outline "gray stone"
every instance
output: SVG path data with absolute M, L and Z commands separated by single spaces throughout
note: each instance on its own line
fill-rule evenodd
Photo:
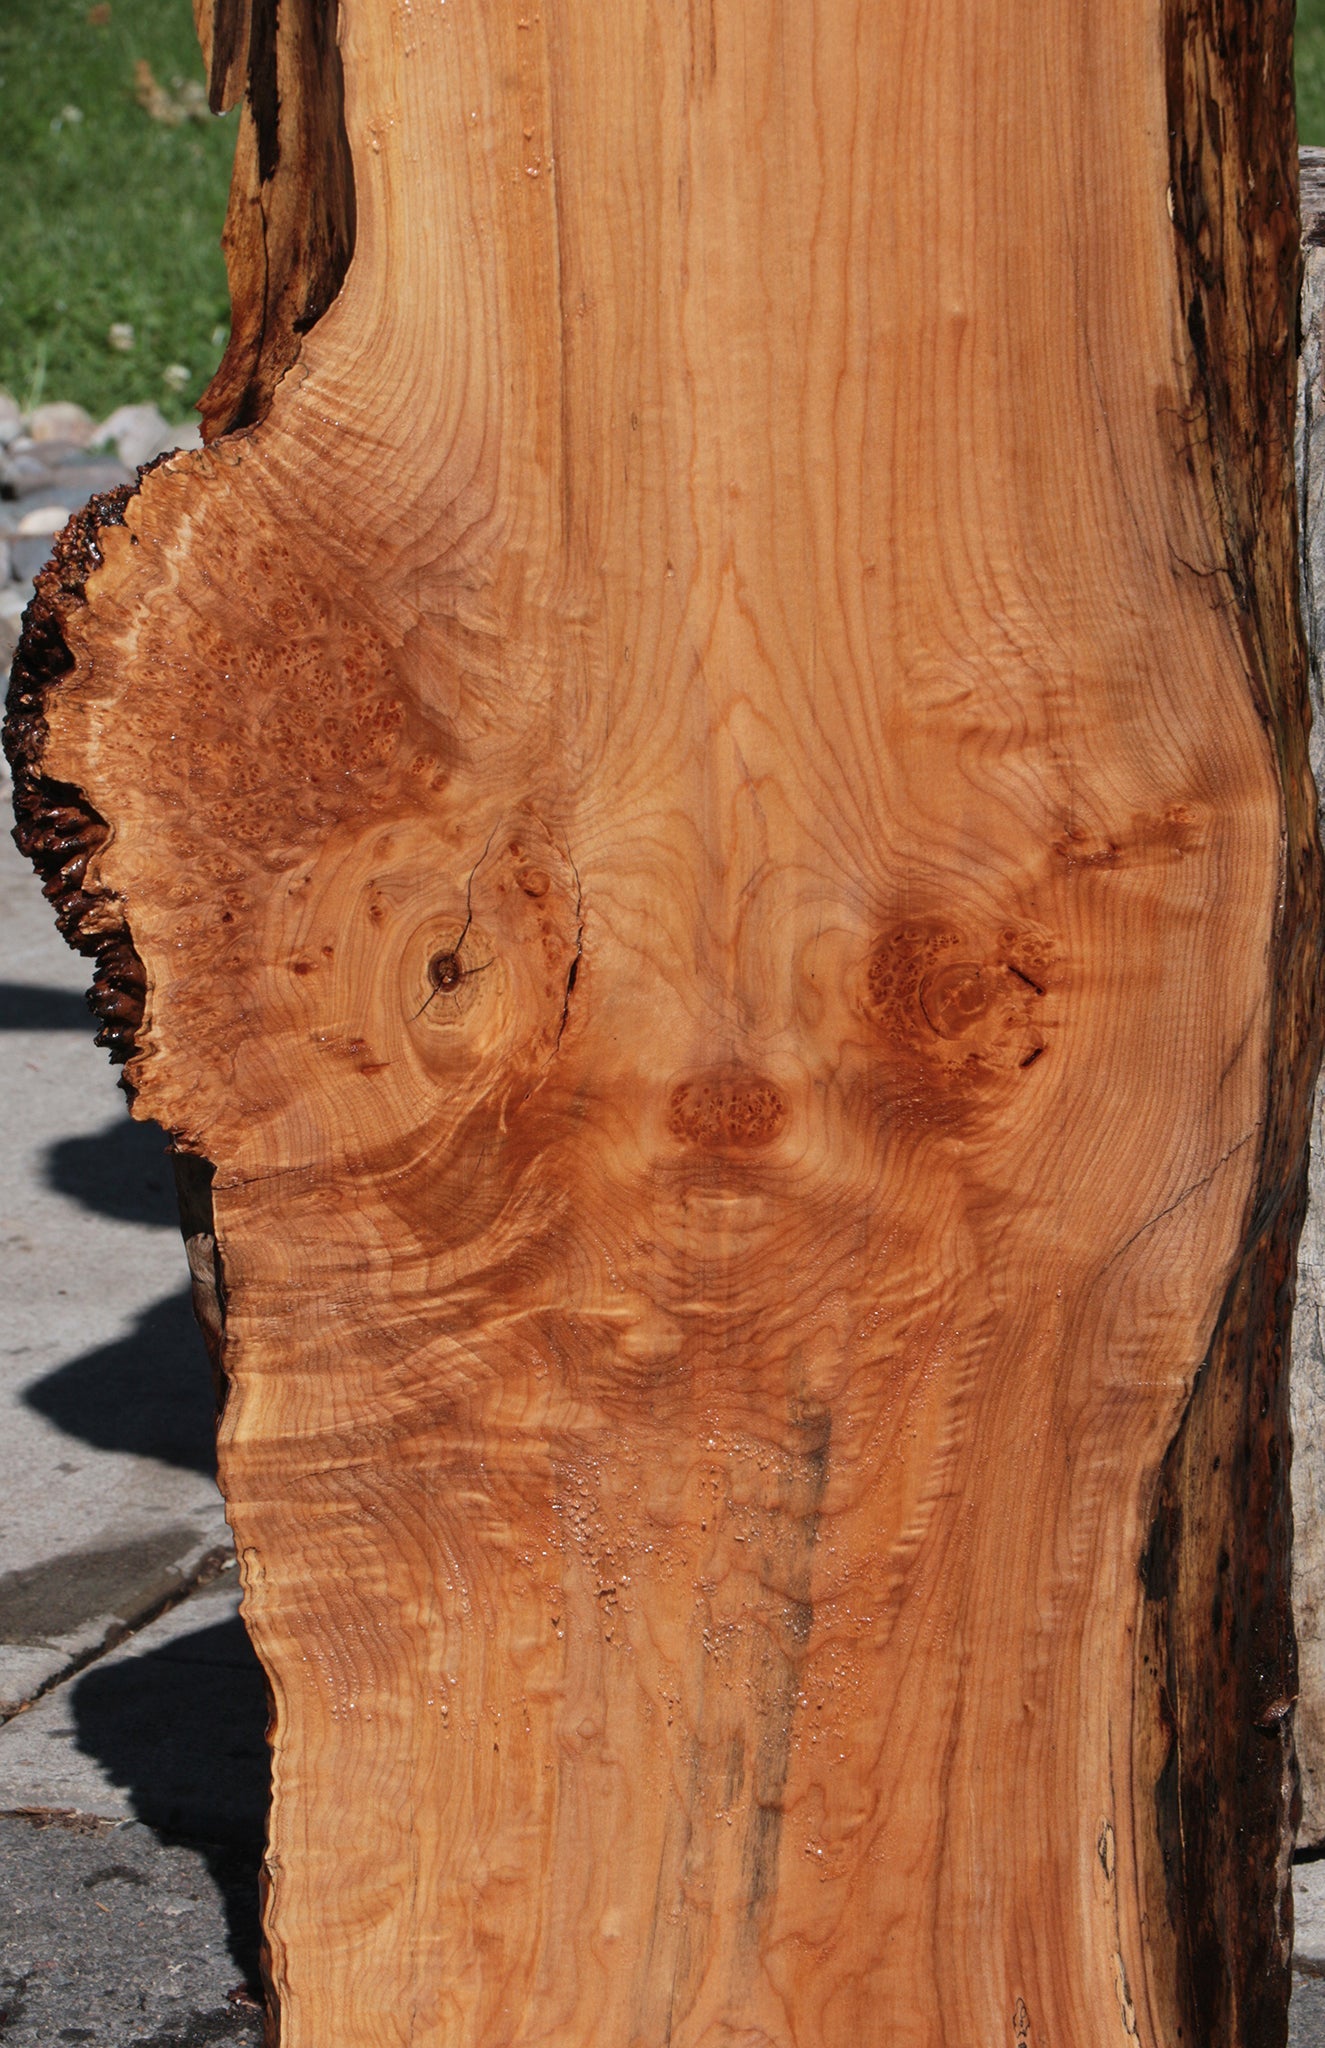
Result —
M 7 448 L 0 448 L 0 492 L 11 497 L 55 482 L 55 471 L 44 462 L 34 450 L 12 444 Z
M 28 537 L 15 535 L 10 540 L 11 573 L 15 579 L 26 583 L 32 581 L 49 558 L 54 540 L 49 536 Z
M 1318 1973 L 1325 1974 L 1325 1860 L 1309 1860 L 1296 1862 L 1294 1869 L 1295 1960 L 1301 1966 L 1311 1965 Z
M 69 516 L 69 510 L 60 504 L 43 502 L 28 509 L 20 510 L 14 530 L 16 537 L 43 536 L 51 539 L 66 523 Z
M 88 452 L 86 444 L 80 443 L 46 441 L 33 446 L 49 472 L 59 472 L 71 465 L 86 461 Z
M 117 462 L 108 459 L 99 461 L 85 461 L 76 468 L 61 471 L 46 477 L 33 488 L 26 488 L 20 496 L 0 506 L 0 530 L 11 534 L 17 532 L 24 517 L 30 510 L 45 506 L 58 506 L 68 513 L 80 509 L 92 496 L 133 480 L 132 474 Z
M 0 449 L 4 448 L 21 434 L 22 430 L 21 410 L 16 400 L 6 391 L 0 389 Z
M 133 469 L 150 461 L 158 455 L 186 445 L 197 445 L 197 429 L 170 424 L 155 405 L 146 403 L 119 407 L 94 430 L 94 445 L 113 444 L 122 463 Z
M 73 503 L 83 502 L 94 492 L 132 481 L 135 473 L 111 451 L 98 452 L 85 449 L 14 444 L 9 450 L 0 450 L 0 486 L 9 497 L 54 499 L 66 492 L 75 493 Z M 180 428 L 175 431 L 182 435 L 192 430 Z
M 83 503 L 94 494 L 103 493 L 134 481 L 134 473 L 122 463 L 108 456 L 90 459 L 84 450 L 78 462 L 61 468 L 58 472 L 54 495 L 62 499 L 66 490 L 79 495 L 76 502 Z
M 1299 1974 L 1295 1976 L 1290 2007 L 1287 2048 L 1325 2048 L 1325 1982 L 1313 1974 Z
M 1290 2009 L 1289 2048 L 1325 2048 L 1325 1862 L 1314 1861 L 1296 1864 L 1294 1868 L 1294 1982 Z
M 28 435 L 34 443 L 47 442 L 69 444 L 85 447 L 90 443 L 94 430 L 94 422 L 84 408 L 70 401 L 57 401 L 38 406 L 28 415 L 25 423 Z

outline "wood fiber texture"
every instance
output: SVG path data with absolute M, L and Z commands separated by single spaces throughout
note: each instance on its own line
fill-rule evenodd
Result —
M 217 4 L 202 24 L 217 103 L 249 93 L 228 237 L 238 337 L 205 406 L 211 446 L 163 463 L 62 541 L 29 620 L 10 704 L 20 828 L 74 942 L 99 955 L 99 1002 L 139 1110 L 176 1134 L 200 1304 L 226 1378 L 221 1471 L 275 1714 L 266 1925 L 274 2030 L 284 2048 L 1106 2048 L 1270 2048 L 1285 2038 L 1294 1788 L 1285 1346 L 1319 1025 L 1320 877 L 1296 588 L 1291 424 L 1298 253 L 1287 4 L 1144 0 L 677 0 L 358 0 Z

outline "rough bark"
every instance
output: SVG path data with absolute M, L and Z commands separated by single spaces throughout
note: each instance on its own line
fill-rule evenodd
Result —
M 1213 7 L 1179 0 L 1168 19 L 1171 194 L 1190 354 L 1189 461 L 1204 504 L 1205 571 L 1221 589 L 1274 750 L 1284 798 L 1283 872 L 1270 960 L 1269 1075 L 1245 1242 L 1182 1426 L 1166 1459 L 1146 1569 L 1145 1651 L 1160 1675 L 1164 1761 L 1157 1801 L 1182 1997 L 1173 2012 L 1199 2042 L 1272 2041 L 1282 2038 L 1291 1954 L 1290 1855 L 1299 1806 L 1291 1727 L 1298 1680 L 1289 1577 L 1291 1444 L 1287 1366 L 1297 1243 L 1306 1199 L 1306 1150 L 1320 1035 L 1321 895 L 1314 784 L 1308 764 L 1305 667 L 1295 555 L 1294 357 L 1301 270 L 1289 12 L 1223 0 Z
M 337 63 L 324 10 L 214 11 L 209 58 L 218 97 L 250 81 L 240 193 L 275 192 L 294 226 L 266 272 L 229 237 L 241 346 L 206 403 L 219 440 L 159 467 L 61 547 L 20 651 L 10 723 L 21 827 L 75 942 L 96 951 L 129 1087 L 188 1157 L 191 1255 L 227 1381 L 221 1467 L 275 1716 L 267 1924 L 272 1992 L 284 2048 L 446 2043 L 1092 2045 L 1268 2047 L 1285 2036 L 1293 1688 L 1284 1350 L 1319 1026 L 1320 882 L 1296 586 L 1291 426 L 1298 241 L 1286 6 L 1057 1 L 565 7 L 341 0 Z M 260 84 L 300 77 L 290 151 L 263 170 Z

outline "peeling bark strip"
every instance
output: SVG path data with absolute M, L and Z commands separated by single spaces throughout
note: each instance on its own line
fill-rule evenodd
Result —
M 355 243 L 354 181 L 344 124 L 342 71 L 337 39 L 337 0 L 194 0 L 194 14 L 208 69 L 212 110 L 220 114 L 244 99 L 224 240 L 232 303 L 232 332 L 225 356 L 200 405 L 205 440 L 259 421 L 267 411 L 273 391 L 298 354 L 300 339 L 330 306 L 344 278 Z
M 677 7 L 342 0 L 335 51 L 327 12 L 216 3 L 202 25 L 216 102 L 248 94 L 230 235 L 237 341 L 208 400 L 210 447 L 163 464 L 62 547 L 30 620 L 10 713 L 21 830 L 77 943 L 112 948 L 134 1106 L 175 1133 L 200 1310 L 227 1377 L 221 1470 L 274 1709 L 267 1966 L 282 2048 L 708 2048 L 1270 2046 L 1285 2034 L 1292 1692 L 1283 1349 L 1318 1026 L 1321 913 L 1293 554 L 1290 352 L 1297 277 L 1286 10 L 1128 1 L 683 0 Z

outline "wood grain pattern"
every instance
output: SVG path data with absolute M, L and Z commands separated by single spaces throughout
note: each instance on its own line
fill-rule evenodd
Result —
M 1255 37 L 1201 4 L 711 0 L 574 9 L 560 0 L 340 0 L 344 132 L 353 174 L 353 263 L 254 425 L 161 466 L 46 578 L 20 664 L 11 731 L 24 833 L 80 943 L 124 946 L 142 981 L 119 1012 L 136 1106 L 208 1163 L 225 1323 L 222 1474 L 276 1716 L 267 1934 L 282 2048 L 471 2044 L 1090 2048 L 1282 2039 L 1290 1757 L 1281 1359 L 1317 1027 L 1319 892 L 1292 553 L 1291 338 L 1297 259 L 1285 8 L 1267 5 Z

